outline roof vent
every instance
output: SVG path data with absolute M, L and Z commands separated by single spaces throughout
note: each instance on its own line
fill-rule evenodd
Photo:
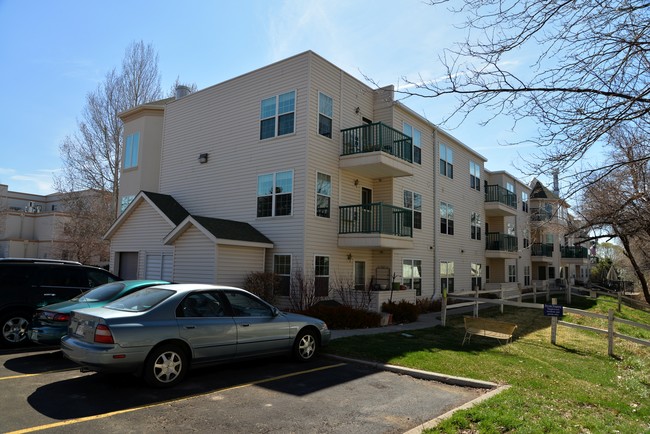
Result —
M 178 100 L 190 94 L 191 93 L 191 89 L 187 86 L 183 85 L 180 85 L 176 87 L 175 94 L 175 99 Z

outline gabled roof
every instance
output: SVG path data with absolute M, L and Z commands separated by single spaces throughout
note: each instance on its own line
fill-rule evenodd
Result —
M 173 244 L 189 227 L 194 226 L 203 233 L 216 244 L 224 244 L 255 247 L 272 248 L 274 244 L 268 238 L 248 223 L 216 218 L 189 215 L 171 232 L 167 235 L 163 241 L 166 245 Z
M 123 213 L 119 216 L 106 233 L 103 238 L 108 240 L 115 233 L 134 211 L 140 203 L 144 201 L 149 203 L 153 209 L 157 211 L 163 219 L 167 221 L 172 228 L 176 226 L 184 220 L 190 214 L 171 196 L 163 194 L 144 191 L 140 191 L 128 206 Z
M 531 192 L 530 198 L 541 199 L 545 199 L 562 200 L 558 196 L 546 187 L 539 181 L 536 181 L 533 186 Z

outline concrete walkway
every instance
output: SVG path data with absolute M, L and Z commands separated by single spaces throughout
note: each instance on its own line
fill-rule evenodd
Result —
M 344 330 L 331 330 L 331 339 L 335 339 L 345 337 L 361 335 L 368 335 L 384 333 L 403 332 L 411 330 L 415 330 L 433 327 L 441 324 L 440 318 L 440 313 L 434 313 L 420 314 L 416 322 L 403 324 L 396 324 L 374 328 Z

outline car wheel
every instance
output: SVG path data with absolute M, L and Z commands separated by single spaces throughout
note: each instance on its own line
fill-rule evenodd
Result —
M 0 336 L 0 346 L 9 347 L 16 347 L 25 343 L 28 341 L 27 331 L 29 326 L 29 313 L 21 311 L 16 311 L 0 315 L 0 327 L 2 328 L 2 332 Z
M 318 348 L 318 341 L 315 330 L 303 330 L 298 335 L 294 343 L 293 354 L 298 361 L 305 362 L 313 359 L 317 352 Z
M 188 368 L 188 359 L 183 349 L 176 345 L 170 344 L 161 346 L 152 350 L 145 362 L 144 371 L 144 380 L 150 385 L 156 387 L 170 387 L 176 384 L 182 380 L 186 373 Z

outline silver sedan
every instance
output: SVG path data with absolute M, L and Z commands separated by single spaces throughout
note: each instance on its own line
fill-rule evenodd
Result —
M 61 345 L 64 356 L 80 365 L 83 369 L 100 372 L 121 372 L 142 375 L 146 382 L 155 387 L 172 386 L 181 381 L 190 367 L 219 363 L 239 359 L 285 353 L 292 354 L 298 361 L 310 361 L 322 346 L 330 341 L 330 331 L 323 321 L 303 315 L 282 312 L 249 292 L 238 288 L 197 284 L 172 284 L 146 288 L 98 308 L 83 309 L 72 312 L 67 335 L 62 338 Z

